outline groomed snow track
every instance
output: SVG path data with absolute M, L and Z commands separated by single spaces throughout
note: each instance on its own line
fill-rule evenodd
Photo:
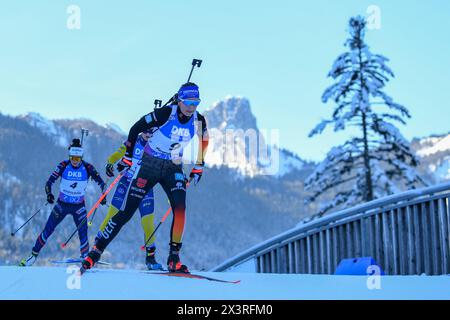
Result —
M 95 269 L 78 278 L 75 274 L 76 267 L 32 267 L 26 268 L 10 266 L 0 267 L 0 299 L 51 299 L 64 300 L 68 299 L 103 300 L 125 299 L 166 300 L 263 300 L 346 299 L 450 299 L 450 276 L 382 276 L 379 283 L 380 289 L 369 289 L 367 283 L 377 286 L 377 281 L 364 276 L 347 276 L 243 273 L 219 272 L 196 272 L 200 274 L 226 280 L 242 280 L 239 284 L 222 283 L 205 280 L 171 277 L 149 274 L 142 270 L 129 270 Z

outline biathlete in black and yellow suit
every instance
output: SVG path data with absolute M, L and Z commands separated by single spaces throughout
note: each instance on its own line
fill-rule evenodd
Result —
M 155 110 L 141 118 L 131 128 L 128 137 L 126 154 L 122 161 L 131 159 L 139 133 L 151 130 L 152 134 L 145 147 L 140 166 L 129 187 L 121 210 L 108 221 L 108 226 L 98 239 L 86 258 L 82 262 L 81 270 L 84 271 L 93 267 L 100 258 L 103 251 L 131 218 L 143 199 L 157 183 L 161 185 L 170 201 L 173 217 L 170 234 L 169 251 L 167 262 L 167 269 L 172 272 L 189 272 L 187 266 L 181 263 L 179 255 L 185 226 L 186 212 L 186 186 L 188 181 L 183 172 L 183 150 L 194 137 L 198 137 L 199 147 L 196 162 L 189 176 L 189 181 L 196 185 L 202 176 L 205 156 L 209 139 L 205 118 L 197 111 L 197 107 L 200 102 L 198 86 L 193 83 L 183 84 L 171 104 Z
M 131 167 L 121 161 L 127 151 L 125 143 L 107 159 L 106 174 L 110 177 L 114 177 L 114 164 L 118 163 L 117 168 L 119 172 L 126 171 L 118 183 L 117 187 L 110 204 L 107 215 L 100 226 L 100 230 L 97 235 L 96 239 L 103 237 L 108 237 L 109 226 L 108 223 L 120 210 L 123 210 L 127 190 L 130 185 L 134 175 L 139 169 L 140 164 L 144 148 L 150 136 L 150 132 L 141 132 L 138 137 L 133 151 Z M 144 242 L 147 241 L 154 230 L 154 194 L 152 188 L 142 200 L 139 205 L 139 210 L 141 218 L 141 223 L 145 237 Z M 146 248 L 146 257 L 145 262 L 149 270 L 162 270 L 162 265 L 157 262 L 155 258 L 156 247 L 155 244 L 155 235 L 148 242 Z

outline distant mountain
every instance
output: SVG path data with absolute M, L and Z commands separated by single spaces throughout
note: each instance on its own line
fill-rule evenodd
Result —
M 108 123 L 106 124 L 106 128 L 107 128 L 111 129 L 115 131 L 121 135 L 123 136 L 127 136 L 128 134 L 120 128 L 121 127 L 114 123 Z
M 257 121 L 251 110 L 250 103 L 248 99 L 244 97 L 237 97 L 229 96 L 223 100 L 216 103 L 204 113 L 212 132 L 211 144 L 212 148 L 208 151 L 206 162 L 210 165 L 220 166 L 224 165 L 230 168 L 234 168 L 243 175 L 252 177 L 258 175 L 269 175 L 279 177 L 287 174 L 295 170 L 302 170 L 306 163 L 296 155 L 287 150 L 278 148 L 273 142 L 270 145 L 266 143 L 264 133 L 258 128 Z M 271 137 L 273 131 L 266 130 L 265 134 Z
M 413 148 L 421 159 L 421 167 L 422 171 L 429 175 L 431 174 L 432 178 L 437 182 L 450 181 L 450 133 L 442 135 L 433 135 L 429 137 L 419 138 L 412 139 L 412 146 Z

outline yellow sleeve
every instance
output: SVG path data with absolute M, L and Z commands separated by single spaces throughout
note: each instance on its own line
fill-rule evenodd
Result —
M 123 143 L 115 152 L 108 157 L 107 163 L 110 164 L 114 164 L 117 162 L 125 155 L 126 151 L 126 147 Z

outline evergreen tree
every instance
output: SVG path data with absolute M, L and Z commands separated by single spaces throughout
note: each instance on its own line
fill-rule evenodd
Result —
M 356 128 L 357 135 L 352 137 L 342 145 L 332 148 L 323 161 L 306 181 L 306 189 L 313 193 L 306 202 L 312 202 L 333 190 L 337 193 L 333 200 L 322 206 L 319 216 L 330 209 L 341 205 L 348 206 L 398 192 L 404 188 L 413 188 L 419 183 L 424 183 L 413 168 L 418 165 L 418 161 L 408 142 L 401 134 L 394 123 L 406 124 L 405 119 L 411 117 L 409 111 L 403 106 L 397 103 L 383 91 L 385 85 L 394 74 L 386 64 L 388 59 L 380 54 L 372 54 L 364 41 L 366 22 L 362 16 L 350 18 L 349 25 L 350 36 L 344 45 L 349 49 L 336 59 L 328 75 L 336 82 L 326 89 L 322 97 L 323 103 L 333 100 L 337 105 L 330 120 L 324 120 L 310 133 L 309 137 L 322 133 L 327 126 L 333 126 L 335 131 L 340 131 L 350 127 Z

